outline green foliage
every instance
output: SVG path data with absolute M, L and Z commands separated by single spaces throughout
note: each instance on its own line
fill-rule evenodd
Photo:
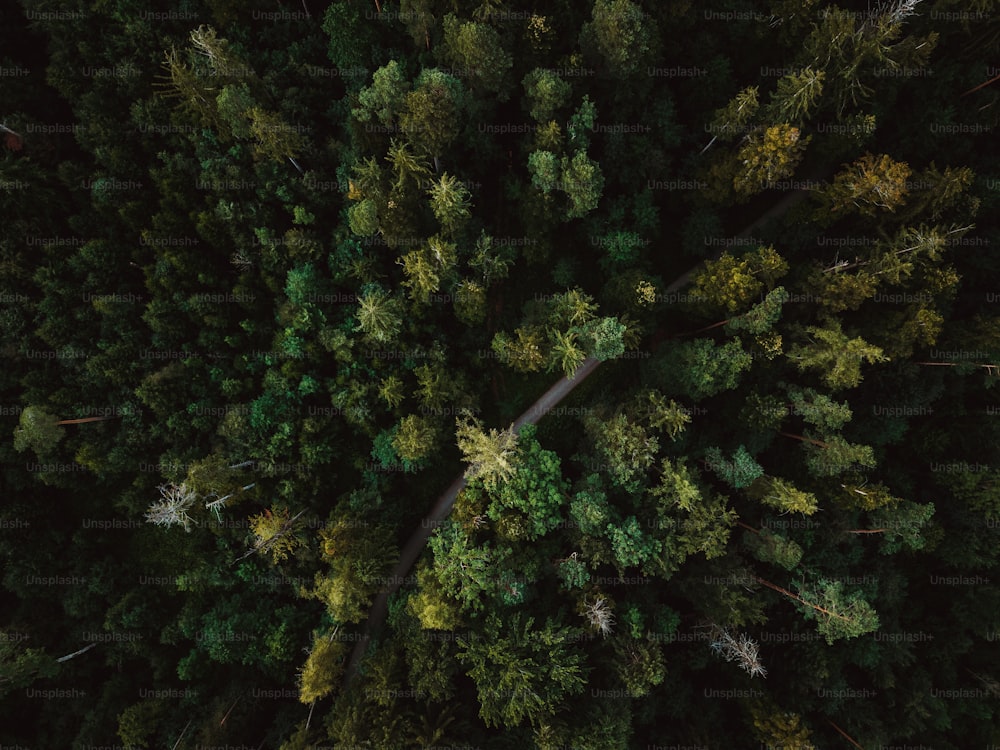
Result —
M 581 32 L 581 46 L 593 48 L 604 61 L 612 75 L 623 78 L 637 72 L 653 48 L 656 31 L 655 22 L 646 16 L 640 6 L 628 0 L 595 0 L 592 10 L 592 20 L 584 26 Z
M 295 518 L 290 518 L 290 511 L 284 507 L 271 506 L 272 508 L 250 518 L 250 528 L 254 538 L 254 549 L 262 553 L 266 552 L 270 555 L 272 562 L 276 564 L 288 558 L 303 541 Z
M 768 292 L 763 301 L 754 306 L 746 313 L 728 321 L 724 330 L 729 336 L 741 331 L 753 334 L 763 334 L 771 330 L 781 315 L 783 305 L 789 298 L 789 294 L 783 287 L 779 286 Z
M 350 228 L 353 233 L 359 236 L 370 236 L 379 230 L 379 224 L 378 209 L 376 203 L 370 199 L 363 199 L 348 209 L 348 219 Z
M 21 453 L 30 448 L 40 457 L 49 456 L 64 436 L 66 430 L 58 424 L 58 418 L 40 407 L 30 406 L 23 409 L 20 414 L 19 425 L 14 431 L 14 448 Z
M 336 637 L 336 630 L 332 633 L 314 636 L 313 643 L 299 677 L 299 700 L 305 704 L 311 704 L 333 692 L 344 667 L 342 662 L 347 650 L 345 641 Z
M 487 433 L 482 427 L 481 422 L 470 414 L 466 414 L 456 419 L 456 438 L 458 447 L 469 466 L 466 472 L 467 479 L 479 479 L 488 490 L 494 490 L 499 483 L 509 481 L 516 471 L 518 456 L 518 436 L 511 429 L 501 430 L 492 429 Z
M 358 299 L 358 325 L 356 329 L 362 332 L 374 342 L 385 343 L 391 342 L 399 334 L 402 324 L 402 312 L 396 299 L 388 293 L 377 287 L 371 287 Z
M 745 307 L 762 293 L 765 287 L 771 288 L 776 281 L 788 272 L 788 263 L 771 247 L 760 247 L 738 259 L 728 252 L 723 252 L 717 260 L 706 260 L 704 269 L 695 277 L 693 297 L 713 307 L 724 308 L 732 313 Z M 778 305 L 781 297 L 775 294 L 758 313 L 752 310 L 746 314 L 751 323 L 774 313 L 774 307 Z M 738 330 L 741 324 L 736 324 Z
M 827 395 L 810 388 L 803 388 L 796 386 L 789 386 L 787 390 L 788 398 L 791 404 L 790 414 L 802 418 L 805 422 L 814 426 L 823 434 L 828 434 L 838 430 L 851 421 L 852 412 L 847 402 L 835 402 Z
M 601 361 L 618 358 L 624 353 L 626 347 L 625 343 L 626 327 L 621 321 L 613 317 L 603 317 L 589 322 L 580 327 L 581 342 L 589 351 L 590 355 Z
M 756 558 L 763 562 L 780 566 L 787 570 L 792 570 L 797 566 L 803 555 L 803 550 L 796 542 L 784 536 L 774 533 L 767 529 L 761 529 L 757 534 L 747 532 L 744 536 L 744 542 Z
M 482 636 L 459 639 L 458 659 L 470 668 L 468 674 L 476 683 L 480 707 L 479 714 L 487 726 L 501 726 L 511 729 L 527 720 L 535 723 L 549 718 L 570 699 L 585 690 L 587 670 L 583 655 L 576 646 L 576 629 L 558 626 L 550 619 L 541 627 L 534 627 L 534 618 L 515 615 L 510 623 L 504 623 L 494 614 L 487 616 Z
M 570 207 L 566 215 L 567 219 L 579 218 L 594 210 L 600 201 L 604 185 L 604 178 L 600 165 L 589 158 L 584 151 L 576 151 L 571 159 L 564 156 L 561 163 L 560 188 L 566 192 L 570 200 Z
M 513 65 L 513 58 L 503 47 L 500 35 L 491 27 L 485 24 L 462 21 L 450 13 L 443 18 L 443 30 L 444 36 L 441 54 L 445 62 L 457 68 L 467 71 L 473 86 L 495 95 L 498 101 L 506 101 L 509 97 L 508 73 Z
M 560 562 L 558 566 L 558 575 L 562 583 L 563 588 L 570 590 L 583 588 L 590 579 L 590 575 L 585 564 L 576 558 L 576 552 L 568 558 Z
M 14 691 L 21 691 L 39 678 L 53 678 L 59 673 L 60 667 L 55 657 L 48 655 L 42 648 L 20 648 L 19 639 L 8 639 L 6 631 L 0 642 L 0 696 L 5 696 Z
M 764 474 L 763 470 L 748 452 L 744 446 L 740 445 L 734 452 L 731 459 L 725 459 L 720 449 L 716 447 L 709 448 L 705 453 L 707 467 L 733 488 L 742 489 L 748 486 Z
M 426 417 L 411 414 L 401 420 L 393 440 L 393 444 L 399 457 L 408 463 L 418 463 L 434 452 L 438 436 L 438 430 L 432 421 Z
M 627 568 L 639 566 L 651 559 L 660 555 L 663 548 L 662 542 L 645 533 L 636 517 L 630 516 L 619 525 L 609 524 L 606 528 L 606 533 L 610 540 L 619 571 L 623 571 Z
M 816 620 L 819 633 L 824 636 L 828 644 L 832 644 L 835 640 L 854 638 L 876 630 L 879 626 L 879 617 L 861 591 L 845 592 L 843 582 L 826 579 L 820 579 L 814 583 L 799 586 L 798 594 L 805 601 L 796 603 L 797 607 L 808 620 Z
M 531 117 L 539 123 L 544 123 L 552 120 L 557 111 L 568 102 L 572 91 L 571 85 L 553 71 L 545 68 L 536 68 L 527 74 L 522 81 Z
M 431 157 L 436 157 L 444 153 L 460 132 L 464 105 L 464 86 L 457 78 L 437 69 L 424 69 L 416 79 L 413 90 L 406 95 L 404 107 L 400 120 L 401 129 L 413 143 Z
M 804 329 L 809 338 L 809 344 L 794 344 L 786 356 L 794 362 L 800 371 L 811 369 L 823 371 L 822 380 L 830 389 L 854 388 L 862 381 L 861 366 L 862 359 L 870 364 L 888 361 L 881 348 L 870 344 L 860 337 L 850 338 L 843 332 L 839 321 L 833 321 L 825 327 L 811 326 Z
M 559 457 L 553 452 L 543 449 L 535 437 L 537 430 L 533 425 L 525 425 L 519 432 L 517 441 L 518 449 L 518 459 L 516 468 L 510 478 L 502 484 L 494 495 L 495 499 L 486 513 L 494 521 L 498 521 L 510 508 L 523 513 L 527 520 L 527 540 L 533 540 L 544 535 L 558 526 L 562 520 L 561 507 L 565 504 L 568 491 L 568 483 L 562 476 Z
M 737 155 L 740 168 L 733 180 L 733 186 L 738 195 L 749 196 L 768 188 L 771 184 L 790 176 L 803 157 L 805 148 L 811 140 L 811 136 L 802 137 L 799 129 L 787 124 L 781 124 L 768 127 L 761 133 L 755 133 L 742 145 Z
M 428 189 L 431 206 L 435 216 L 445 231 L 453 235 L 470 216 L 470 194 L 466 187 L 455 178 L 445 173 Z
M 776 91 L 772 93 L 769 103 L 765 111 L 765 117 L 774 122 L 795 123 L 800 124 L 807 120 L 813 112 L 822 93 L 826 73 L 822 70 L 814 70 L 808 66 L 800 70 L 790 72 L 779 79 Z
M 619 640 L 615 642 L 616 672 L 626 691 L 630 696 L 637 698 L 647 695 L 653 688 L 662 683 L 666 675 L 666 665 L 662 651 L 658 644 L 636 638 L 627 640 Z
M 819 216 L 833 219 L 850 212 L 857 212 L 864 216 L 876 216 L 879 211 L 893 212 L 905 202 L 908 192 L 907 182 L 912 170 L 905 162 L 896 162 L 884 153 L 878 157 L 867 153 L 835 175 L 833 183 L 825 187 L 819 194 L 822 205 Z
M 445 596 L 434 576 L 427 569 L 421 568 L 417 574 L 419 591 L 407 599 L 407 611 L 418 619 L 421 628 L 436 630 L 453 630 L 461 623 L 460 606 Z
M 478 611 L 483 608 L 482 594 L 492 591 L 493 583 L 490 579 L 503 555 L 488 543 L 478 545 L 454 522 L 446 520 L 429 540 L 428 545 L 434 556 L 434 575 L 441 592 L 460 604 L 463 610 Z
M 118 717 L 118 736 L 126 747 L 149 748 L 152 740 L 150 736 L 155 734 L 168 707 L 164 699 L 146 699 L 127 707 Z
M 549 151 L 540 150 L 531 152 L 528 159 L 528 168 L 532 181 L 532 185 L 546 194 L 552 192 L 557 186 L 559 182 L 559 163 L 555 154 Z
M 907 501 L 898 504 L 880 507 L 870 514 L 870 523 L 873 529 L 884 529 L 878 552 L 888 555 L 894 554 L 903 549 L 914 550 L 922 550 L 926 544 L 925 530 L 936 510 L 933 503 L 920 504 Z
M 799 490 L 786 480 L 778 477 L 762 476 L 753 483 L 748 489 L 748 494 L 762 503 L 774 508 L 782 513 L 801 513 L 805 515 L 811 515 L 818 510 L 818 500 L 813 494 Z
M 567 124 L 567 132 L 570 144 L 579 149 L 586 149 L 589 144 L 589 137 L 586 131 L 593 131 L 597 116 L 596 106 L 585 94 L 578 108 L 570 118 Z
M 360 106 L 351 110 L 352 116 L 359 121 L 364 122 L 375 120 L 383 127 L 389 129 L 395 125 L 411 87 L 405 75 L 403 67 L 398 60 L 390 60 L 387 64 L 375 70 L 372 76 L 372 84 L 358 92 L 358 101 Z
M 760 741 L 768 746 L 795 748 L 799 750 L 815 750 L 815 746 L 809 741 L 810 732 L 800 715 L 790 711 L 783 711 L 770 700 L 757 700 L 751 704 L 750 711 L 755 733 Z
M 584 427 L 593 443 L 601 463 L 615 485 L 621 487 L 629 492 L 634 492 L 642 483 L 645 472 L 654 462 L 660 444 L 657 438 L 648 434 L 641 425 L 629 419 L 625 413 L 619 413 L 609 419 L 602 419 L 590 414 L 584 416 Z
M 663 390 L 681 394 L 698 401 L 736 387 L 739 381 L 740 373 L 749 368 L 753 360 L 751 354 L 744 350 L 739 340 L 732 340 L 718 347 L 711 339 L 702 338 L 671 346 L 670 369 L 662 373 L 662 379 L 657 385 Z

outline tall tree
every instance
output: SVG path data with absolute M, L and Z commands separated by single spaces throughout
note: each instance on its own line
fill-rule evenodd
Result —
M 469 465 L 465 474 L 467 479 L 479 479 L 488 490 L 495 490 L 500 483 L 508 481 L 515 473 L 519 459 L 518 437 L 512 428 L 501 430 L 492 429 L 488 432 L 484 429 L 480 420 L 467 412 L 456 419 L 457 430 L 456 434 L 457 444 L 465 460 Z
M 575 629 L 560 627 L 550 619 L 541 627 L 534 627 L 534 619 L 516 614 L 510 623 L 504 623 L 495 615 L 487 616 L 483 637 L 459 639 L 458 659 L 469 667 L 469 674 L 476 683 L 480 706 L 480 716 L 487 726 L 515 727 L 527 720 L 536 723 L 552 716 L 573 696 L 583 692 L 587 673 L 583 655 L 576 646 Z

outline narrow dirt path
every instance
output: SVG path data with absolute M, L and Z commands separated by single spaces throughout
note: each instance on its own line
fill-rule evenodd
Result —
M 466 484 L 463 472 L 440 497 L 430 512 L 402 549 L 400 558 L 389 577 L 390 585 L 376 595 L 368 616 L 362 638 L 357 641 L 346 670 L 343 683 L 345 690 L 355 675 L 373 634 L 381 629 L 388 614 L 388 598 L 398 590 L 422 552 L 431 534 L 449 514 L 458 494 Z M 515 431 L 525 424 L 534 424 L 566 397 L 577 386 L 596 370 L 601 361 L 591 357 L 585 360 L 575 373 L 573 379 L 562 377 L 512 424 Z M 768 221 L 783 214 L 807 195 L 809 191 L 801 189 L 789 193 L 736 236 L 743 239 Z M 666 286 L 665 293 L 671 293 L 685 286 L 705 262 L 700 262 Z M 721 248 L 712 258 L 717 258 L 722 252 Z M 655 339 L 662 330 L 653 335 Z

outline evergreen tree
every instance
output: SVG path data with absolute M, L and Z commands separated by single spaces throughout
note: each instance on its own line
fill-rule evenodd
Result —
M 575 646 L 575 629 L 560 627 L 550 619 L 541 627 L 534 627 L 534 619 L 517 614 L 508 625 L 495 615 L 488 616 L 482 636 L 459 639 L 458 659 L 469 667 L 469 674 L 476 683 L 480 707 L 479 715 L 487 725 L 513 728 L 528 720 L 535 723 L 553 716 L 571 697 L 584 691 L 588 669 L 584 666 L 584 657 Z
M 465 460 L 469 465 L 465 475 L 468 480 L 479 479 L 488 490 L 496 489 L 500 482 L 507 482 L 515 473 L 519 456 L 518 437 L 512 428 L 501 430 L 492 429 L 487 433 L 478 419 L 467 413 L 456 419 L 457 430 L 456 434 L 457 444 Z
M 859 337 L 851 338 L 841 330 L 841 323 L 834 319 L 826 327 L 810 326 L 804 330 L 809 337 L 809 344 L 794 344 L 786 356 L 794 362 L 801 372 L 810 369 L 821 370 L 823 382 L 831 389 L 853 388 L 861 382 L 861 365 L 862 359 L 870 364 L 888 361 L 881 348 L 870 344 Z

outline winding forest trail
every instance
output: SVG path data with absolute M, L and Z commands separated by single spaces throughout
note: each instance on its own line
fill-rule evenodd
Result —
M 463 472 L 439 498 L 430 512 L 402 549 L 399 561 L 388 578 L 391 583 L 375 597 L 367 619 L 362 637 L 356 643 L 345 672 L 343 687 L 347 688 L 355 675 L 373 635 L 381 629 L 388 614 L 388 600 L 401 586 L 410 570 L 422 552 L 431 534 L 449 514 L 459 492 L 467 485 Z M 572 379 L 563 376 L 541 396 L 512 424 L 515 431 L 525 424 L 534 424 L 565 398 L 577 386 L 596 370 L 601 361 L 589 356 L 577 369 Z M 805 197 L 809 191 L 805 189 L 797 189 L 790 192 L 738 234 L 735 238 L 745 238 L 765 223 L 780 216 Z M 705 264 L 703 260 L 677 278 L 665 288 L 665 293 L 672 293 L 689 283 L 696 272 Z M 666 335 L 662 328 L 653 335 L 653 341 L 657 343 Z M 723 248 L 711 257 L 716 260 L 722 253 Z

